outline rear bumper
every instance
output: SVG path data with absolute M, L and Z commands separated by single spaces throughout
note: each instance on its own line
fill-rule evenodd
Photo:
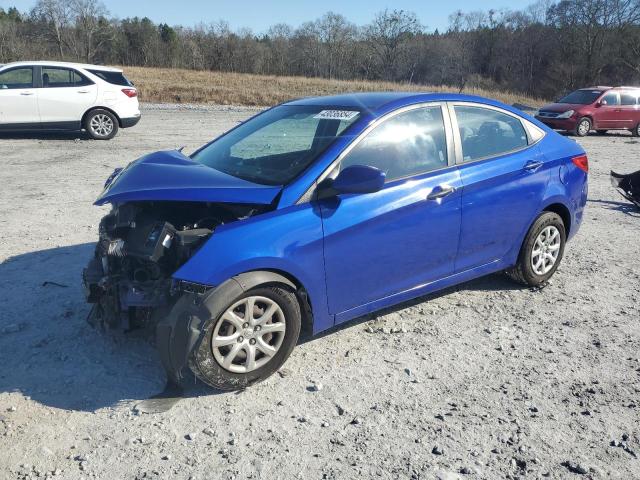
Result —
M 127 128 L 132 127 L 138 124 L 141 118 L 141 115 L 138 115 L 138 116 L 126 118 L 122 118 L 121 121 L 121 127 L 123 128 Z
M 570 118 L 568 119 L 556 119 L 544 117 L 536 116 L 535 118 L 549 127 L 556 130 L 561 130 L 570 131 L 575 129 L 577 124 L 576 120 Z

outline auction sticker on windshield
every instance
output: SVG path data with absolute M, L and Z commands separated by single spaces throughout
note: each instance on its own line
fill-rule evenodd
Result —
M 358 116 L 360 112 L 356 111 L 338 110 L 323 110 L 314 116 L 315 119 L 338 120 L 350 120 Z

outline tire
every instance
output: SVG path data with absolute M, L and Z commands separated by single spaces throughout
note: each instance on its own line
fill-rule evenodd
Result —
M 117 134 L 119 126 L 118 120 L 114 114 L 104 109 L 96 109 L 89 112 L 86 117 L 83 125 L 86 131 L 91 138 L 97 140 L 108 140 L 113 138 Z
M 278 370 L 288 358 L 297 342 L 301 327 L 301 315 L 300 306 L 294 292 L 285 286 L 259 286 L 245 292 L 219 309 L 218 314 L 205 322 L 200 343 L 196 345 L 189 359 L 189 367 L 199 379 L 210 386 L 222 390 L 240 390 L 266 379 Z M 261 310 L 262 314 L 257 318 L 244 322 L 247 303 L 254 299 L 254 313 Z M 284 322 L 284 332 L 278 330 L 271 333 L 261 333 L 255 329 L 262 325 L 262 332 L 269 325 L 278 325 Z M 270 307 L 274 306 L 274 313 L 260 324 L 258 323 Z M 265 344 L 276 349 L 272 355 L 268 355 L 261 350 Z M 255 367 L 251 369 L 249 358 L 251 348 L 254 352 Z M 213 345 L 212 340 L 214 336 L 222 341 L 225 345 Z M 228 358 L 232 358 L 230 363 L 224 363 Z M 236 313 L 235 320 L 229 313 Z M 234 325 L 239 319 L 243 324 Z M 243 326 L 255 322 L 254 326 Z
M 566 233 L 565 226 L 560 216 L 552 212 L 543 212 L 534 222 L 526 236 L 522 246 L 515 266 L 506 272 L 508 276 L 517 282 L 530 287 L 540 286 L 549 280 L 558 268 L 563 256 L 566 240 Z M 540 255 L 535 255 L 542 251 L 542 265 L 536 268 L 535 264 L 540 261 Z M 552 256 L 557 252 L 552 264 L 550 257 L 543 255 L 548 253 Z M 554 240 L 548 242 L 546 250 L 544 246 L 547 239 Z M 554 231 L 557 236 L 553 235 Z
M 602 136 L 606 135 L 607 131 L 608 130 L 599 129 L 595 131 L 597 132 L 597 134 Z
M 632 135 L 635 137 L 640 137 L 640 122 L 636 127 L 632 129 Z
M 591 120 L 587 117 L 582 117 L 578 121 L 574 130 L 574 135 L 581 137 L 587 136 L 591 129 L 592 125 Z

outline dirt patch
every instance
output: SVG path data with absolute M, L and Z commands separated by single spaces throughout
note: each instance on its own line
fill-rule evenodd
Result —
M 0 135 L 0 365 L 0 477 L 10 479 L 57 473 L 56 478 L 346 478 L 367 477 L 394 478 L 639 478 L 640 338 L 640 215 L 611 189 L 608 178 L 610 168 L 622 173 L 639 169 L 640 146 L 625 135 L 579 139 L 590 155 L 590 195 L 584 223 L 550 285 L 539 291 L 520 289 L 501 275 L 490 276 L 348 325 L 338 331 L 298 346 L 280 374 L 244 392 L 219 394 L 197 384 L 186 388 L 183 398 L 165 413 L 147 414 L 144 407 L 163 409 L 164 401 L 143 403 L 164 390 L 165 378 L 154 348 L 141 337 L 98 333 L 84 321 L 88 311 L 80 287 L 80 272 L 91 253 L 99 219 L 106 209 L 91 206 L 108 174 L 144 153 L 185 145 L 188 152 L 250 115 L 250 109 L 162 109 L 145 110 L 141 124 L 108 142 L 75 140 L 76 135 Z

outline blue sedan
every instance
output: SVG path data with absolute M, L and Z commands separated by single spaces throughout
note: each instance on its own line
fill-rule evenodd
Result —
M 525 286 L 543 285 L 559 267 L 567 241 L 578 232 L 586 200 L 588 161 L 583 148 L 516 109 L 485 98 L 453 94 L 365 93 L 296 100 L 264 111 L 187 156 L 177 150 L 152 153 L 111 174 L 96 204 L 112 204 L 112 211 L 102 219 L 96 253 L 83 273 L 88 301 L 94 304 L 90 321 L 112 328 L 155 328 L 156 341 L 170 380 L 179 383 L 187 366 L 205 383 L 220 389 L 240 389 L 268 377 L 284 364 L 303 331 L 314 335 L 358 316 L 501 270 Z

